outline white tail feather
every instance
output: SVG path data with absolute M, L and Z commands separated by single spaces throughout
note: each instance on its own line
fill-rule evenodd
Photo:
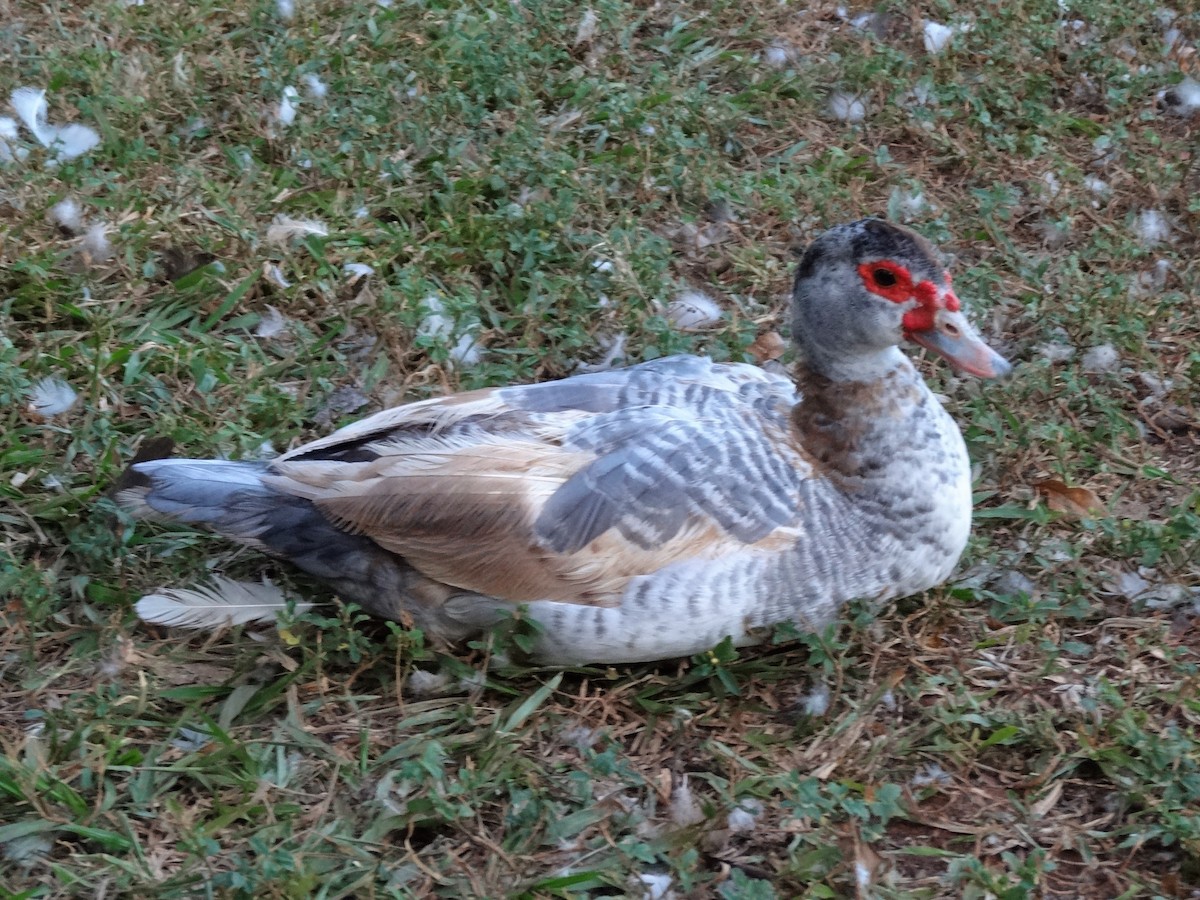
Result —
M 287 606 L 287 597 L 279 587 L 264 579 L 263 583 L 243 582 L 215 575 L 209 584 L 188 589 L 178 588 L 165 588 L 156 593 L 144 596 L 136 603 L 135 610 L 142 620 L 161 625 L 194 629 L 215 629 L 222 626 L 260 622 L 273 622 Z M 300 613 L 311 609 L 314 604 L 307 602 L 295 602 L 295 610 Z

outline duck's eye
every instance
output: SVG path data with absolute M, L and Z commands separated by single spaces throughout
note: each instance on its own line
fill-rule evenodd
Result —
M 858 264 L 858 271 L 862 285 L 868 292 L 894 303 L 904 303 L 912 299 L 913 281 L 911 274 L 904 266 L 889 260 L 874 260 Z
M 877 268 L 872 272 L 872 277 L 875 284 L 881 287 L 889 287 L 894 286 L 897 282 L 897 278 L 894 272 L 884 268 Z

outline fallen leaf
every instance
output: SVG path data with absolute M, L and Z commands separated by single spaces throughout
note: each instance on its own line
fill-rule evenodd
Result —
M 204 662 L 193 661 L 184 666 L 178 666 L 168 661 L 151 659 L 147 661 L 167 685 L 176 686 L 201 684 L 206 685 L 221 685 L 234 675 L 234 671 L 227 667 Z
M 1138 407 L 1141 418 L 1162 437 L 1166 438 L 1166 433 L 1180 434 L 1191 429 L 1200 430 L 1200 421 L 1194 413 L 1179 405 L 1164 405 L 1144 402 Z
M 1094 518 L 1096 514 L 1104 512 L 1104 504 L 1095 492 L 1083 487 L 1068 487 L 1064 482 L 1054 479 L 1048 479 L 1036 483 L 1034 487 L 1045 499 L 1047 506 L 1052 510 L 1077 518 Z
M 1137 573 L 1125 572 L 1118 572 L 1112 583 L 1108 587 L 1115 593 L 1127 599 L 1135 599 L 1150 589 L 1151 583 Z
M 1064 784 L 1060 781 L 1054 783 L 1044 796 L 1033 804 L 1030 808 L 1031 813 L 1035 816 L 1040 817 L 1045 817 L 1057 804 L 1061 796 Z
M 840 760 L 830 760 L 810 772 L 811 776 L 820 781 L 824 781 L 831 777 L 838 767 Z
M 777 359 L 782 356 L 786 349 L 786 342 L 778 332 L 770 331 L 759 335 L 746 349 L 755 359 L 760 364 L 766 361 Z
M 329 426 L 340 417 L 357 411 L 370 402 L 370 398 L 354 385 L 345 385 L 334 390 L 327 398 L 324 404 L 316 413 L 313 421 L 320 426 Z
M 671 770 L 667 768 L 662 768 L 652 780 L 652 784 L 658 795 L 660 802 L 664 804 L 669 804 L 672 792 L 673 782 Z
M 1142 521 L 1149 520 L 1152 516 L 1152 510 L 1149 504 L 1142 500 L 1125 495 L 1115 504 L 1112 511 L 1114 516 L 1123 519 Z
M 884 866 L 885 861 L 869 844 L 862 842 L 860 836 L 856 832 L 854 836 L 854 854 L 855 860 L 854 871 L 856 892 L 855 897 L 866 898 L 873 896 L 872 888 Z
M 192 248 L 171 246 L 163 250 L 160 255 L 163 277 L 170 282 L 175 282 L 199 268 L 214 262 L 216 258 L 213 254 L 203 250 Z

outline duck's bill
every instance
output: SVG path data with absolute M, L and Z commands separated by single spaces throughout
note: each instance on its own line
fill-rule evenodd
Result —
M 999 378 L 1007 376 L 1012 370 L 1012 364 L 987 345 L 961 313 L 942 310 L 938 314 L 933 328 L 907 333 L 908 339 L 944 358 L 956 369 L 983 378 Z

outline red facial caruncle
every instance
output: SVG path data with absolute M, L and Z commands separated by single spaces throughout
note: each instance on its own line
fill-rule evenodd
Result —
M 905 313 L 902 320 L 905 330 L 910 333 L 930 330 L 934 327 L 936 311 L 943 308 L 951 312 L 960 311 L 960 303 L 950 285 L 950 277 L 946 275 L 945 289 L 941 289 L 931 281 L 925 280 L 915 283 L 911 274 L 907 268 L 890 260 L 861 263 L 857 268 L 866 290 L 899 305 L 916 300 L 916 306 Z

